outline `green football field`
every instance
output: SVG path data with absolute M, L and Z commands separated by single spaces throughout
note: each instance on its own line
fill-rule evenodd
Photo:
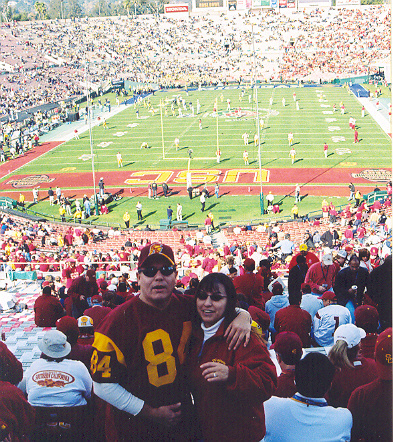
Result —
M 215 153 L 218 145 L 222 154 L 220 167 L 229 168 L 244 167 L 243 152 L 247 148 L 251 168 L 258 167 L 258 150 L 254 143 L 254 136 L 257 131 L 256 116 L 256 103 L 250 89 L 235 89 L 192 91 L 188 95 L 183 91 L 157 92 L 150 98 L 151 110 L 142 105 L 132 106 L 108 120 L 106 129 L 101 125 L 92 129 L 96 173 L 117 169 L 116 154 L 121 151 L 124 167 L 128 170 L 187 169 L 190 148 L 193 156 L 192 169 L 207 169 L 216 167 Z M 344 88 L 331 86 L 312 88 L 258 88 L 259 118 L 264 120 L 264 125 L 261 129 L 261 167 L 285 168 L 290 167 L 302 168 L 325 167 L 389 167 L 391 160 L 391 141 L 369 114 L 361 119 L 361 106 L 355 97 Z M 91 162 L 80 159 L 81 155 L 90 155 L 89 133 L 85 132 L 78 140 L 72 140 L 61 145 L 44 156 L 21 168 L 18 173 L 24 174 L 37 173 L 62 173 L 91 170 Z M 179 117 L 178 106 L 174 106 L 176 116 L 172 116 L 171 101 L 180 95 L 188 105 L 186 111 L 181 105 L 183 117 Z M 293 132 L 296 163 L 291 167 L 288 141 L 288 132 Z M 349 128 L 348 121 L 350 116 L 355 117 L 361 143 L 354 144 L 353 130 Z M 322 151 L 325 141 L 329 146 L 329 156 L 325 159 Z M 249 136 L 248 146 L 244 145 L 242 136 L 246 131 Z M 345 115 L 340 115 L 340 103 L 345 104 Z M 180 139 L 179 151 L 175 149 L 174 138 Z M 218 104 L 217 117 L 212 110 L 216 99 Z M 297 111 L 293 97 L 294 91 L 299 105 Z M 149 149 L 140 149 L 143 142 L 148 143 Z M 200 103 L 200 113 L 196 115 L 198 98 Z M 231 112 L 226 111 L 228 98 L 230 102 Z M 189 102 L 194 106 L 194 116 L 192 116 Z M 161 119 L 160 102 L 164 103 Z M 200 118 L 202 129 L 198 128 Z M 140 113 L 137 119 L 136 109 Z M 333 112 L 334 103 L 337 110 Z
M 140 186 L 127 183 L 126 179 L 137 171 L 167 171 L 188 170 L 189 150 L 192 150 L 191 170 L 215 170 L 258 169 L 258 147 L 254 144 L 254 136 L 257 132 L 256 103 L 252 90 L 245 87 L 184 92 L 180 91 L 157 92 L 136 106 L 131 105 L 107 120 L 107 129 L 102 124 L 104 115 L 95 108 L 93 124 L 101 114 L 101 125 L 92 127 L 92 135 L 96 182 L 103 175 L 110 191 L 123 188 L 123 200 L 109 204 L 110 213 L 104 217 L 94 217 L 89 220 L 104 223 L 121 223 L 124 210 L 134 214 L 137 201 L 142 200 L 145 219 L 138 224 L 135 216 L 134 225 L 158 225 L 160 219 L 166 218 L 166 209 L 170 203 L 174 211 L 179 201 L 183 206 L 183 216 L 191 224 L 202 224 L 206 215 L 201 213 L 199 199 L 189 200 L 183 191 L 167 199 L 151 200 L 147 199 L 146 184 Z M 361 116 L 361 103 L 343 87 L 321 86 L 312 88 L 264 87 L 258 88 L 259 118 L 261 140 L 261 168 L 275 170 L 275 180 L 264 184 L 265 197 L 271 188 L 280 203 L 281 213 L 275 217 L 279 219 L 289 215 L 294 202 L 293 193 L 295 182 L 308 183 L 302 192 L 303 198 L 299 206 L 300 216 L 319 209 L 325 194 L 338 206 L 346 203 L 349 172 L 342 181 L 334 181 L 335 172 L 342 177 L 342 170 L 357 170 L 377 168 L 389 168 L 391 164 L 391 140 L 370 115 Z M 72 139 L 19 168 L 13 175 L 26 176 L 42 174 L 63 179 L 59 185 L 67 196 L 80 198 L 80 192 L 92 195 L 91 174 L 90 140 L 88 131 L 80 134 L 80 140 Z M 250 221 L 261 219 L 257 184 L 250 187 L 248 183 L 234 180 L 225 187 L 221 182 L 223 197 L 209 199 L 205 209 L 212 210 L 218 223 Z M 40 213 L 58 216 L 58 206 L 50 207 L 46 199 L 30 208 Z M 293 132 L 296 163 L 290 164 L 288 132 Z M 348 123 L 350 117 L 355 118 L 360 140 L 360 144 L 354 144 L 354 134 Z M 327 168 L 331 181 L 324 176 L 311 184 L 308 176 L 319 176 L 318 168 Z M 186 100 L 186 110 L 181 104 L 182 114 L 180 118 L 176 97 Z M 119 170 L 116 158 L 118 152 L 122 154 L 124 167 Z M 249 154 L 249 166 L 244 166 L 243 155 L 245 148 Z M 364 181 L 364 193 L 375 186 L 373 182 Z M 216 156 L 217 144 L 221 152 L 221 164 L 217 165 Z M 49 184 L 41 184 L 41 194 L 44 198 Z M 323 148 L 325 142 L 329 145 L 328 158 L 324 157 Z M 246 147 L 242 135 L 248 133 L 249 141 Z M 311 186 L 318 191 L 312 195 L 307 193 Z M 114 93 L 108 95 L 116 109 Z M 179 149 L 175 149 L 175 138 L 180 138 Z M 345 115 L 340 112 L 341 102 L 345 105 Z M 295 180 L 288 180 L 289 173 L 295 174 Z M 197 115 L 197 99 L 201 109 Z M 140 148 L 145 141 L 149 148 Z M 30 190 L 26 201 L 32 200 Z M 217 113 L 212 111 L 217 101 Z M 295 92 L 298 109 L 293 98 Z M 230 99 L 230 112 L 226 109 Z M 334 186 L 340 192 L 331 191 Z M 69 126 L 69 131 L 73 131 L 74 126 Z M 214 186 L 209 183 L 211 193 Z M 194 108 L 193 117 L 190 102 Z

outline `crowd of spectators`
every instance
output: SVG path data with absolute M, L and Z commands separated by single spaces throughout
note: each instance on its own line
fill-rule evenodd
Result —
M 158 18 L 153 16 L 93 18 L 71 21 L 50 21 L 7 24 L 1 27 L 1 61 L 2 68 L 0 94 L 0 114 L 16 116 L 17 112 L 35 106 L 65 99 L 81 93 L 85 82 L 85 66 L 89 63 L 89 83 L 97 89 L 107 80 L 121 78 L 139 82 L 158 84 L 162 86 L 210 84 L 229 81 L 251 81 L 253 73 L 252 26 L 254 30 L 258 80 L 297 81 L 304 80 L 329 81 L 335 78 L 373 73 L 372 63 L 377 59 L 388 57 L 390 49 L 390 8 L 382 5 L 350 9 L 324 9 L 297 11 L 287 15 L 269 10 L 252 13 L 240 12 L 229 14 L 192 15 L 189 19 L 180 21 L 162 16 Z
M 179 238 L 179 246 L 173 257 L 179 266 L 180 276 L 174 282 L 174 293 L 192 295 L 198 293 L 198 284 L 206 275 L 217 273 L 228 275 L 237 294 L 239 306 L 247 310 L 256 323 L 264 340 L 274 349 L 281 372 L 271 400 L 269 392 L 264 398 L 266 410 L 266 440 L 272 440 L 282 429 L 276 427 L 277 420 L 287 407 L 286 402 L 277 402 L 277 398 L 295 397 L 299 401 L 318 401 L 336 411 L 338 420 L 330 431 L 350 434 L 352 414 L 340 410 L 349 408 L 353 414 L 353 441 L 369 433 L 387 435 L 390 429 L 387 424 L 365 428 L 359 418 L 363 414 L 364 396 L 370 387 L 384 398 L 392 383 L 379 369 L 381 355 L 387 347 L 379 348 L 378 333 L 387 330 L 381 336 L 391 342 L 392 265 L 391 260 L 391 216 L 389 204 L 368 207 L 365 202 L 356 207 L 350 205 L 332 222 L 323 219 L 305 223 L 304 239 L 294 242 L 286 231 L 295 222 L 261 225 L 248 232 L 264 233 L 265 241 L 244 239 L 242 230 L 237 234 L 225 232 L 231 239 L 215 249 L 203 242 L 204 233 L 200 229 L 195 237 L 184 232 Z M 46 440 L 48 433 L 44 424 L 49 419 L 46 407 L 55 412 L 59 421 L 71 422 L 71 427 L 79 426 L 81 416 L 89 421 L 84 430 L 86 439 L 97 437 L 96 426 L 104 435 L 103 422 L 111 422 L 109 417 L 103 418 L 103 403 L 91 393 L 90 362 L 94 332 L 111 312 L 139 296 L 140 287 L 132 268 L 151 245 L 148 234 L 146 241 L 133 241 L 133 232 L 126 231 L 123 245 L 106 253 L 84 249 L 86 245 L 81 238 L 85 231 L 81 227 L 61 229 L 57 224 L 31 222 L 4 214 L 1 221 L 1 256 L 4 271 L 35 269 L 43 274 L 42 293 L 36 300 L 34 306 L 36 326 L 52 328 L 40 344 L 42 358 L 32 364 L 20 385 L 34 411 L 15 387 L 7 384 L 7 394 L 12 397 L 11 403 L 0 402 L 0 407 L 14 406 L 24 410 L 16 419 L 21 419 L 19 426 L 15 424 L 15 408 L 4 419 L 4 430 L 13 435 L 19 431 Z M 302 349 L 333 346 L 328 355 L 330 362 L 314 361 L 330 373 L 318 388 L 311 382 L 308 387 L 298 381 Z M 56 367 L 57 371 L 71 373 L 79 382 L 59 399 L 49 390 L 42 396 L 34 380 L 42 370 L 51 372 Z M 46 386 L 60 386 L 65 377 L 44 381 Z M 101 234 L 105 249 L 115 240 Z M 60 408 L 65 405 L 72 411 L 66 417 Z M 369 218 L 375 213 L 380 214 L 371 225 Z M 41 426 L 34 429 L 33 413 Z M 310 415 L 307 427 L 309 432 L 314 423 Z M 372 416 L 379 422 L 378 405 Z M 357 232 L 361 229 L 366 232 L 359 239 Z M 280 256 L 279 251 L 283 244 L 287 247 Z M 376 345 L 379 349 L 374 357 L 373 349 Z M 353 235 L 344 234 L 350 228 Z

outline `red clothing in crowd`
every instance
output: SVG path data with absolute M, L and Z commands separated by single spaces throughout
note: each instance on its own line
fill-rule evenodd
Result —
M 236 351 L 230 351 L 223 335 L 224 331 L 223 323 L 216 334 L 204 343 L 201 355 L 199 356 L 203 341 L 203 333 L 202 329 L 195 330 L 191 345 L 190 353 L 188 361 L 189 377 L 191 384 L 191 389 L 194 396 L 198 415 L 201 421 L 204 442 L 221 441 L 243 441 L 246 434 L 249 441 L 259 441 L 265 436 L 265 422 L 263 402 L 270 398 L 276 386 L 277 381 L 275 368 L 268 351 L 262 342 L 255 336 L 251 334 L 251 339 L 247 347 L 240 346 Z M 229 380 L 225 383 L 206 382 L 199 365 L 212 361 L 221 362 L 229 367 Z
M 81 361 L 86 367 L 90 371 L 92 352 L 93 354 L 93 349 L 92 345 L 85 345 L 77 343 L 73 345 L 72 346 L 71 351 L 67 357 L 68 359 Z
M 293 396 L 297 391 L 295 383 L 295 370 L 289 370 L 285 372 L 282 372 L 278 378 L 277 383 L 277 388 L 275 392 L 274 391 L 274 396 L 285 398 L 289 398 Z
M 357 388 L 352 394 L 348 403 L 348 408 L 351 412 L 353 416 L 353 424 L 351 436 L 351 441 L 356 442 L 360 442 L 364 441 L 371 442 L 392 441 L 392 381 L 379 379 Z
M 37 298 L 34 305 L 35 317 L 35 324 L 39 327 L 55 327 L 58 319 L 64 316 L 64 311 L 62 306 L 59 300 L 55 297 L 51 295 L 43 294 Z
M 275 316 L 274 327 L 277 333 L 288 331 L 296 333 L 300 338 L 302 342 L 302 347 L 310 347 L 311 342 L 310 337 L 312 323 L 312 319 L 310 314 L 305 310 L 301 309 L 299 305 L 289 305 L 289 306 L 282 308 L 276 312 Z
M 313 253 L 311 252 L 307 252 L 307 254 L 305 257 L 307 266 L 309 267 L 313 264 L 318 263 L 319 261 L 318 257 Z M 299 254 L 294 255 L 291 260 L 289 264 L 288 270 L 290 270 L 295 266 L 297 265 L 296 258 L 302 253 L 297 253 Z
M 20 389 L 8 382 L 0 381 L 0 426 L 5 426 L 4 431 L 9 433 L 11 437 L 10 440 L 13 442 L 21 442 L 27 440 L 27 436 L 31 433 L 34 427 L 35 419 L 35 415 L 34 408 L 29 403 Z
M 91 317 L 93 321 L 94 328 L 96 329 L 99 325 L 105 316 L 112 310 L 110 307 L 106 307 L 98 305 L 86 309 L 84 312 L 84 315 Z
M 378 378 L 375 361 L 367 358 L 357 357 L 353 362 L 354 368 L 345 367 L 336 370 L 331 386 L 327 394 L 327 400 L 329 404 L 334 407 L 341 407 L 346 408 L 348 404 L 348 401 L 353 391 L 358 387 L 369 383 Z
M 4 342 L 0 341 L 0 350 L 1 372 L 1 380 L 9 382 L 16 386 L 23 378 L 23 369 L 22 364 L 14 355 L 8 348 Z
M 376 341 L 378 337 L 378 333 L 371 333 L 366 335 L 366 337 L 361 340 L 360 344 L 360 348 L 359 355 L 365 358 L 374 359 L 375 347 Z
M 306 275 L 305 279 L 305 283 L 310 285 L 312 292 L 318 294 L 322 294 L 326 291 L 332 288 L 334 279 L 336 275 L 336 267 L 333 265 L 323 268 L 321 263 L 314 263 L 309 269 Z M 318 286 L 322 286 L 322 284 L 327 284 L 327 287 L 322 290 L 319 290 Z
M 245 274 L 240 276 L 236 276 L 233 281 L 237 293 L 242 293 L 246 298 L 249 305 L 255 306 L 263 310 L 265 309 L 265 302 L 262 296 L 262 292 L 264 289 L 264 281 L 263 277 L 257 274 L 250 272 L 246 272 Z

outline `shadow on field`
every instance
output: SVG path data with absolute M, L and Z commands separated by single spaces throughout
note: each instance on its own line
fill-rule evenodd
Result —
M 219 205 L 218 201 L 217 203 L 210 204 L 205 210 L 205 211 L 209 211 L 213 209 L 216 205 Z
M 188 220 L 186 219 L 190 218 L 195 215 L 195 212 L 191 213 L 187 215 L 182 217 L 183 220 Z
M 143 220 L 139 222 L 142 222 L 146 220 L 148 218 L 157 213 L 157 210 L 153 211 L 152 211 L 143 216 Z
M 132 165 L 136 162 L 134 161 L 130 161 L 132 162 L 128 162 L 128 163 L 124 165 L 124 167 Z

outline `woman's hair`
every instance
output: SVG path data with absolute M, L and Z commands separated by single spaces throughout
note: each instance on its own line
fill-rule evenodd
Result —
M 336 368 L 343 368 L 345 367 L 350 368 L 354 368 L 353 362 L 357 355 L 359 348 L 359 344 L 349 349 L 346 341 L 340 339 L 334 344 L 330 351 L 328 355 L 329 360 L 331 361 Z
M 370 251 L 368 249 L 364 248 L 363 248 L 359 250 L 359 260 L 361 260 L 365 257 L 366 257 L 368 261 L 370 257 Z
M 226 275 L 222 273 L 210 273 L 201 280 L 196 290 L 195 295 L 195 304 L 199 293 L 202 292 L 212 292 L 219 289 L 218 288 L 219 283 L 224 287 L 225 293 L 227 297 L 227 303 L 224 315 L 225 318 L 224 323 L 225 328 L 231 323 L 236 316 L 236 312 L 235 310 L 237 302 L 237 297 L 236 290 L 231 279 Z M 201 321 L 198 315 L 198 323 L 202 322 Z

